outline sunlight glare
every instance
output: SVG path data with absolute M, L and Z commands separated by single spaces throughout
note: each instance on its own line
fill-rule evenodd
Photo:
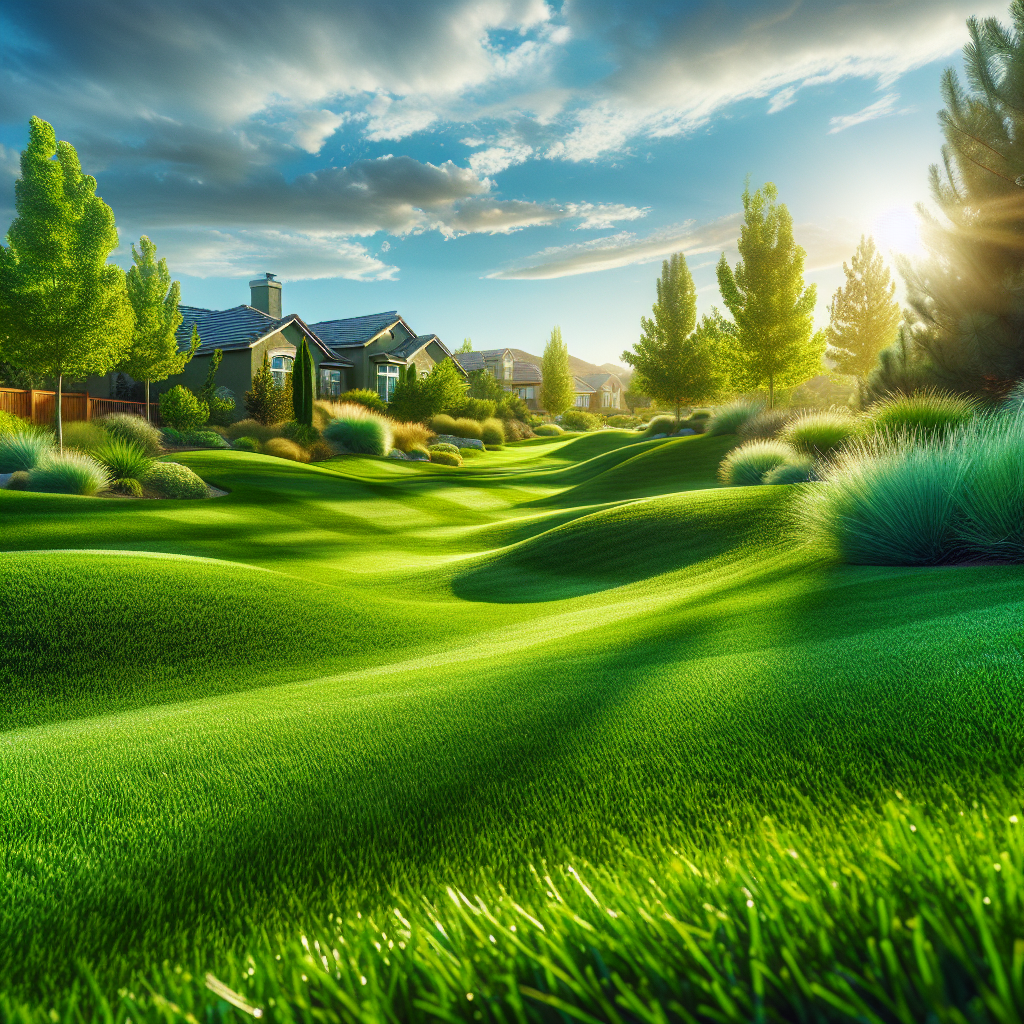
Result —
M 885 253 L 891 253 L 909 256 L 919 256 L 925 254 L 919 228 L 919 219 L 915 210 L 909 206 L 895 206 L 886 210 L 875 219 L 873 226 L 873 233 L 879 250 Z

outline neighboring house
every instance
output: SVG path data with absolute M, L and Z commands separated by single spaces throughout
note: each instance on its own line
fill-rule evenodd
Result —
M 584 406 L 594 413 L 612 414 L 622 408 L 622 394 L 624 386 L 620 378 L 612 373 L 587 374 L 575 379 L 585 383 L 591 390 L 589 405 Z
M 596 392 L 594 388 L 583 378 L 574 375 L 573 379 L 574 391 L 575 395 L 573 405 L 577 409 L 590 410 L 593 398 Z
M 476 370 L 486 369 L 501 383 L 505 390 L 514 392 L 524 401 L 529 409 L 536 411 L 540 409 L 540 388 L 542 381 L 541 371 L 536 364 L 515 359 L 511 349 L 494 349 L 477 352 L 459 353 L 457 359 L 467 374 Z
M 418 336 L 396 311 L 307 325 L 297 314 L 282 316 L 282 286 L 270 273 L 250 282 L 251 304 L 220 311 L 180 305 L 183 320 L 176 334 L 180 350 L 188 349 L 194 324 L 198 329 L 202 346 L 180 374 L 151 386 L 154 397 L 181 383 L 197 393 L 206 380 L 213 351 L 219 348 L 224 353 L 215 384 L 230 389 L 236 397 L 236 419 L 245 417 L 244 394 L 251 389 L 252 378 L 267 355 L 277 384 L 283 385 L 292 368 L 296 352 L 305 337 L 314 363 L 319 398 L 332 398 L 357 387 L 376 390 L 385 401 L 389 400 L 400 377 L 413 364 L 422 376 L 451 353 L 436 335 Z M 116 373 L 89 379 L 89 392 L 111 391 L 116 382 Z

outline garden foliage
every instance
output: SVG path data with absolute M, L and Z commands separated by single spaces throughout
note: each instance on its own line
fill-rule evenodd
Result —
M 160 430 L 139 416 L 128 414 L 112 414 L 94 421 L 111 437 L 136 445 L 146 454 L 152 457 L 159 455 L 162 447 Z
M 161 420 L 165 425 L 182 432 L 196 429 L 207 422 L 209 414 L 209 407 L 187 388 L 182 385 L 177 385 L 160 395 L 159 404 Z
M 323 431 L 324 439 L 350 453 L 386 456 L 394 446 L 391 421 L 361 405 L 333 406 L 333 417 Z
M 167 498 L 180 499 L 189 499 L 208 498 L 210 493 L 208 487 L 196 473 L 187 467 L 178 463 L 158 461 L 152 464 L 143 483 L 147 487 Z
M 97 460 L 83 453 L 72 451 L 51 452 L 29 471 L 26 489 L 31 491 L 93 496 L 109 487 L 112 481 L 109 471 Z
M 602 420 L 597 416 L 584 410 L 572 408 L 566 411 L 561 416 L 561 426 L 568 431 L 584 432 L 595 430 L 602 426 Z
M 740 399 L 726 405 L 718 407 L 707 419 L 706 433 L 712 436 L 717 436 L 738 433 L 739 429 L 763 411 L 765 405 L 758 399 Z
M 749 442 L 729 452 L 722 461 L 719 471 L 719 479 L 725 486 L 750 486 L 762 484 L 766 474 L 794 460 L 795 452 L 790 446 L 780 440 L 757 440 Z

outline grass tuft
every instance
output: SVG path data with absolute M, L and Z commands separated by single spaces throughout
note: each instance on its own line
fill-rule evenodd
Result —
M 431 429 L 422 423 L 414 422 L 390 421 L 392 429 L 393 436 L 392 445 L 405 453 L 415 449 L 425 447 L 433 435 Z
M 562 435 L 563 431 L 559 425 L 552 423 L 547 423 L 539 425 L 533 429 L 534 434 L 541 437 Z
M 826 458 L 831 456 L 858 436 L 863 429 L 859 420 L 847 412 L 837 410 L 805 412 L 780 428 L 779 439 L 787 443 L 797 452 L 818 458 Z
M 308 451 L 295 441 L 282 437 L 269 439 L 262 447 L 262 453 L 266 455 L 303 463 L 308 462 L 310 458 Z
M 110 437 L 124 442 L 133 444 L 150 457 L 158 456 L 162 450 L 162 435 L 160 429 L 138 416 L 130 414 L 112 414 L 94 421 L 99 423 Z
M 481 423 L 481 438 L 486 446 L 500 446 L 505 444 L 506 440 L 505 428 L 503 422 L 499 419 L 492 417 L 485 420 Z
M 718 476 L 721 483 L 727 486 L 751 486 L 763 483 L 765 474 L 793 460 L 795 454 L 792 448 L 783 442 L 775 440 L 758 440 L 749 442 L 729 452 L 722 461 L 719 468 Z
M 112 433 L 104 445 L 93 454 L 96 460 L 108 470 L 111 477 L 117 480 L 133 479 L 140 482 L 145 479 L 154 461 L 142 448 L 132 442 L 123 440 Z
M 336 411 L 337 415 L 329 421 L 323 431 L 324 439 L 350 453 L 386 456 L 393 446 L 391 421 L 377 413 L 357 404 L 332 407 L 332 411 Z
M 797 455 L 785 463 L 777 466 L 764 474 L 763 483 L 769 485 L 791 484 L 808 482 L 814 478 L 815 464 L 814 460 L 808 456 Z
M 87 454 L 71 451 L 61 453 L 51 452 L 29 472 L 27 489 L 31 491 L 92 496 L 109 487 L 111 478 L 107 468 Z
M 747 420 L 738 427 L 736 432 L 742 440 L 764 440 L 777 438 L 782 430 L 794 419 L 797 413 L 791 409 L 776 408 L 772 409 L 763 409 Z
M 736 434 L 741 427 L 764 409 L 764 403 L 758 399 L 741 399 L 715 409 L 708 419 L 705 432 L 712 436 L 719 436 L 729 434 Z
M 11 473 L 19 471 L 30 471 L 46 459 L 54 449 L 54 440 L 49 432 L 30 427 L 22 432 L 14 434 L 0 434 L 0 473 Z
M 871 406 L 866 412 L 866 426 L 869 430 L 894 437 L 904 434 L 912 434 L 920 437 L 943 436 L 957 427 L 965 425 L 975 416 L 978 410 L 977 403 L 968 398 L 938 391 L 921 391 L 909 396 L 901 394 L 884 399 Z

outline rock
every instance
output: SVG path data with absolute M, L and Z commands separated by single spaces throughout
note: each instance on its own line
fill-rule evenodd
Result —
M 407 458 L 406 453 L 396 448 L 389 452 L 387 457 L 389 458 L 405 460 Z
M 452 444 L 459 448 L 473 448 L 483 451 L 485 447 L 483 441 L 476 439 L 466 438 L 462 438 L 451 435 L 446 435 L 442 434 L 437 436 L 436 443 L 447 443 Z
M 690 428 L 683 428 L 677 432 L 674 436 L 678 437 L 691 436 L 696 434 L 696 431 Z
M 0 489 L 6 489 L 9 483 L 13 473 L 6 474 L 0 474 Z
M 405 458 L 410 461 L 430 461 L 429 455 L 423 451 L 414 450 L 406 453 Z
M 661 439 L 666 439 L 669 435 L 665 433 L 658 433 L 648 438 L 648 440 Z

